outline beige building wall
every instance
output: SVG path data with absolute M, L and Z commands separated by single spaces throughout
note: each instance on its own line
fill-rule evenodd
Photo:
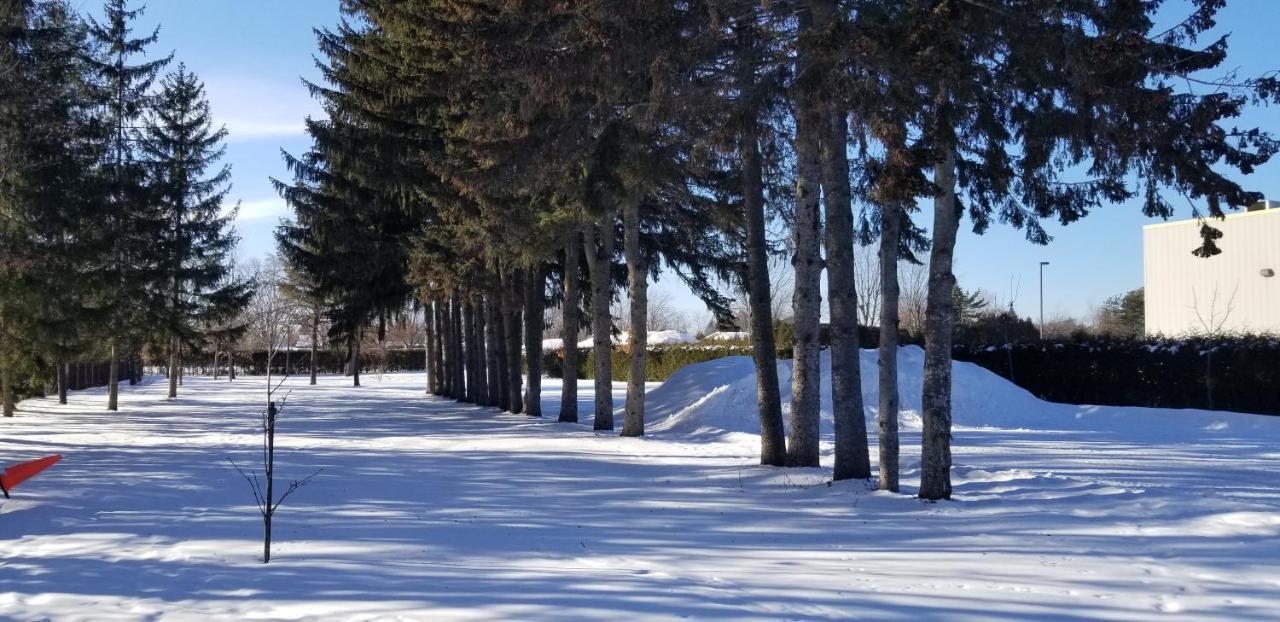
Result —
M 1224 233 L 1218 242 L 1223 253 L 1205 260 L 1190 253 L 1200 245 L 1199 223 L 1194 220 L 1148 225 L 1143 228 L 1144 259 L 1145 329 L 1148 335 L 1162 334 L 1167 336 L 1224 331 L 1280 334 L 1280 208 L 1228 215 L 1225 221 L 1210 220 L 1210 224 Z

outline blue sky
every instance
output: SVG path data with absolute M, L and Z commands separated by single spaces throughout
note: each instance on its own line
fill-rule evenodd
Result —
M 281 148 L 297 154 L 308 147 L 301 120 L 322 113 L 303 88 L 299 77 L 315 78 L 313 27 L 334 25 L 339 17 L 337 0 L 149 0 L 142 25 L 163 25 L 156 52 L 173 52 L 205 81 L 215 116 L 230 129 L 227 160 L 233 167 L 232 199 L 243 201 L 238 225 L 241 258 L 259 257 L 273 250 L 272 228 L 288 212 L 267 181 L 269 176 L 288 179 L 279 154 Z M 1111 205 L 1068 227 L 1046 224 L 1055 241 L 1044 247 L 1029 244 L 1020 232 L 996 223 L 983 237 L 963 231 L 958 243 L 956 272 L 962 287 L 986 290 L 1006 305 L 1011 297 L 1021 315 L 1034 317 L 1038 312 L 1038 262 L 1051 261 L 1045 272 L 1045 316 L 1065 314 L 1083 318 L 1106 298 L 1142 285 L 1141 227 L 1154 221 L 1142 216 L 1136 204 Z M 1220 17 L 1218 32 L 1231 33 L 1231 54 L 1227 65 L 1246 76 L 1280 68 L 1280 0 L 1230 0 Z M 1280 200 L 1280 161 L 1279 157 L 1246 180 L 1248 187 Z M 696 316 L 703 308 L 672 276 L 665 276 L 655 287 L 656 293 L 667 292 L 677 306 Z M 1259 126 L 1280 134 L 1280 107 L 1252 110 L 1240 120 L 1240 126 Z M 1172 197 L 1180 219 L 1189 216 L 1185 201 Z M 97 14 L 97 2 L 85 0 L 79 6 Z

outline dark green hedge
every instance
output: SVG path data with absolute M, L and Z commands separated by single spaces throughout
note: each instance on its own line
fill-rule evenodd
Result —
M 1010 380 L 1045 400 L 1065 403 L 1176 408 L 1196 408 L 1280 415 L 1280 340 L 1268 337 L 1222 337 L 1179 340 L 1120 340 L 1039 344 L 1024 343 L 998 346 L 957 345 L 954 350 L 955 360 L 972 362 Z M 678 345 L 650 348 L 646 376 L 647 381 L 662 381 L 684 365 L 738 355 L 750 355 L 750 346 L 742 342 L 719 345 Z M 625 379 L 629 371 L 629 356 L 619 347 L 611 352 L 615 379 Z M 544 353 L 544 366 L 550 376 L 563 378 L 563 361 L 561 352 Z M 594 363 L 591 349 L 581 349 L 579 378 L 590 378 Z M 779 351 L 780 359 L 790 358 L 790 348 Z
M 652 382 L 662 381 L 668 378 L 678 369 L 690 364 L 714 360 L 730 356 L 751 355 L 750 345 L 713 345 L 691 344 L 689 345 L 657 346 L 649 349 L 646 364 L 646 380 Z M 626 379 L 630 372 L 630 361 L 629 354 L 624 348 L 615 348 L 611 351 L 612 371 L 615 379 Z M 545 373 L 551 377 L 564 378 L 563 351 L 544 352 L 543 363 Z M 588 378 L 593 375 L 594 365 L 594 350 L 587 348 L 580 349 L 578 378 Z
M 976 363 L 1010 380 L 1046 400 L 1066 403 L 1212 409 L 1280 415 L 1280 338 L 1235 336 L 1177 340 L 1098 340 L 1062 343 L 1023 343 L 993 346 L 957 345 L 954 350 L 955 359 Z M 747 342 L 656 346 L 649 351 L 646 380 L 660 382 L 685 365 L 736 355 L 751 355 Z M 389 350 L 385 355 L 386 371 L 422 371 L 424 350 Z M 345 352 L 324 350 L 317 354 L 321 373 L 342 373 Z M 241 354 L 236 361 L 242 373 L 262 374 L 265 370 L 266 353 L 258 352 L 249 359 Z M 611 351 L 615 379 L 625 379 L 629 372 L 629 358 L 621 347 Z M 544 368 L 550 377 L 563 377 L 563 361 L 561 352 L 548 352 L 543 355 Z M 383 367 L 382 352 L 362 352 L 362 369 L 369 374 Z M 589 378 L 594 365 L 592 349 L 580 349 L 579 378 Z M 294 352 L 289 356 L 292 374 L 307 373 L 308 352 Z M 862 337 L 863 347 L 875 347 L 875 332 L 865 328 Z M 279 353 L 273 362 L 273 373 L 284 373 L 284 356 Z M 791 358 L 790 343 L 779 346 L 779 359 Z
M 1098 340 L 1076 343 L 1021 344 L 981 347 L 957 346 L 953 354 L 957 360 L 974 362 L 1016 383 L 1043 399 L 1063 403 L 1210 409 L 1280 415 L 1280 339 L 1248 336 L 1165 340 Z

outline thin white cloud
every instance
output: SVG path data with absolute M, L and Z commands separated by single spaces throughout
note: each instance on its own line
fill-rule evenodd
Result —
M 222 117 L 217 121 L 228 129 L 228 142 L 242 142 L 269 138 L 301 136 L 305 133 L 305 125 L 301 118 L 295 121 L 230 118 Z
M 309 116 L 325 117 L 323 109 L 296 79 L 278 81 L 252 77 L 234 76 L 211 76 L 204 81 L 216 124 L 225 125 L 228 130 L 228 143 L 301 136 L 305 133 L 304 119 Z
M 285 201 L 279 198 L 268 198 L 256 200 L 243 201 L 239 202 L 239 212 L 235 221 L 242 222 L 281 218 L 289 216 L 290 212 Z M 228 213 L 235 207 L 235 203 L 227 203 L 224 208 L 224 215 Z

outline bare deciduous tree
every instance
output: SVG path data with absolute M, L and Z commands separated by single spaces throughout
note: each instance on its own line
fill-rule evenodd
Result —
M 880 322 L 881 290 L 881 278 L 879 262 L 879 251 L 877 247 L 857 245 L 854 251 L 854 288 L 858 292 L 857 307 L 859 324 L 866 326 L 874 326 Z
M 923 264 L 902 262 L 899 269 L 901 326 L 904 331 L 914 334 L 920 334 L 923 330 L 927 305 L 928 281 L 928 267 Z

